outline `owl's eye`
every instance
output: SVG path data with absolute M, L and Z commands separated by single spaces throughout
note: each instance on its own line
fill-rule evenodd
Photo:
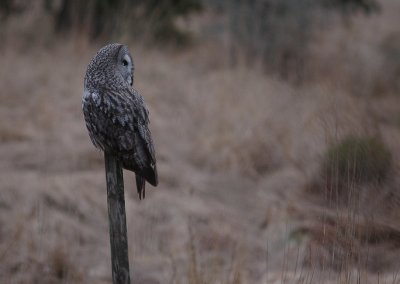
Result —
M 124 59 L 123 58 L 122 64 L 123 62 L 123 66 L 128 66 L 128 61 Z

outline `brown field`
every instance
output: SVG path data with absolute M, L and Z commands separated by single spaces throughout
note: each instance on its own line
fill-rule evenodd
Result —
M 384 82 L 387 69 L 379 49 L 383 41 L 395 34 L 400 43 L 400 1 L 382 0 L 382 12 L 376 16 L 355 18 L 351 28 L 339 25 L 327 35 L 322 35 L 315 49 L 315 79 L 302 85 L 293 85 L 266 74 L 259 68 L 240 63 L 234 68 L 230 66 L 226 46 L 217 42 L 204 41 L 182 51 L 148 48 L 138 41 L 129 43 L 136 64 L 135 83 L 149 107 L 152 131 L 156 146 L 160 183 L 157 188 L 147 187 L 146 200 L 137 199 L 133 173 L 124 171 L 130 263 L 133 283 L 400 283 L 400 92 Z M 78 36 L 51 38 L 44 18 L 37 23 L 44 33 L 31 38 L 23 33 L 32 20 L 28 17 L 25 21 L 12 20 L 0 34 L 0 283 L 111 283 L 110 254 L 103 155 L 90 142 L 81 111 L 84 72 L 91 57 L 105 42 L 90 43 Z M 321 165 L 326 148 L 348 135 L 379 137 L 391 153 L 392 163 L 388 176 L 383 183 L 354 184 L 350 172 L 344 200 L 326 200 L 327 190 Z

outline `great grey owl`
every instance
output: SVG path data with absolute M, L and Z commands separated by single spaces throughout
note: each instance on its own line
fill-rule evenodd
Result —
M 92 59 L 88 66 L 84 80 L 84 90 L 82 102 L 82 108 L 89 135 L 94 146 L 117 157 L 123 168 L 135 172 L 137 191 L 140 199 L 145 197 L 145 181 L 157 187 L 158 179 L 154 146 L 148 126 L 149 122 L 149 114 L 142 97 L 133 87 L 134 63 L 126 45 L 114 43 L 107 45 L 100 49 Z

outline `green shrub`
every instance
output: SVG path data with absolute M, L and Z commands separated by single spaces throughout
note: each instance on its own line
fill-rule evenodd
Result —
M 382 142 L 375 138 L 349 137 L 328 149 L 325 155 L 323 163 L 323 172 L 327 179 L 328 185 L 336 184 L 340 186 L 348 185 L 354 182 L 358 184 L 372 182 L 381 182 L 386 178 L 391 167 L 391 154 Z

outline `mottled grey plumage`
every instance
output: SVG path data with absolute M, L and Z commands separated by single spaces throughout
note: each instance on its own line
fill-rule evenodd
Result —
M 135 172 L 137 189 L 140 199 L 145 197 L 145 180 L 154 186 L 158 185 L 158 179 L 154 146 L 148 126 L 149 122 L 148 111 L 140 94 L 132 87 L 134 67 L 133 62 L 128 50 L 127 46 L 119 44 L 110 44 L 100 49 L 90 62 L 84 80 L 84 92 L 82 102 L 82 107 L 86 124 L 91 140 L 96 147 L 104 151 L 110 152 L 118 158 L 124 168 Z

